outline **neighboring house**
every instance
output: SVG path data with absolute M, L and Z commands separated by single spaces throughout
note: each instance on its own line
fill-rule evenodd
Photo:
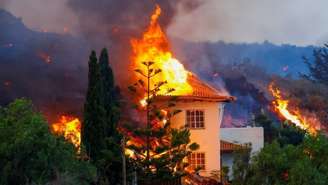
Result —
M 199 144 L 200 148 L 189 156 L 188 160 L 191 168 L 193 169 L 199 167 L 201 168 L 200 175 L 209 176 L 212 171 L 220 170 L 220 142 L 216 139 L 220 137 L 220 127 L 225 103 L 233 101 L 235 98 L 228 95 L 224 95 L 217 90 L 200 80 L 194 75 L 189 75 L 188 82 L 193 87 L 193 93 L 189 95 L 178 96 L 177 99 L 176 105 L 173 109 L 178 109 L 182 111 L 171 119 L 173 127 L 181 127 L 186 126 L 190 128 L 191 137 L 191 141 Z
M 220 147 L 221 155 L 221 166 L 225 166 L 229 167 L 229 175 L 230 179 L 232 176 L 233 156 L 233 152 L 241 147 L 243 147 L 248 144 L 250 144 L 251 148 L 252 148 L 251 153 L 253 155 L 260 151 L 263 147 L 264 143 L 264 132 L 262 127 L 244 127 L 242 128 L 221 128 L 220 130 L 221 138 L 220 136 L 221 149 Z

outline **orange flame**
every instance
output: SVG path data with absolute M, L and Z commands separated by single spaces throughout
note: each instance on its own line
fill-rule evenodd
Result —
M 276 111 L 287 120 L 291 122 L 303 130 L 305 130 L 311 134 L 316 134 L 317 130 L 316 126 L 317 124 L 318 123 L 313 123 L 317 121 L 317 120 L 310 119 L 305 116 L 303 116 L 300 110 L 296 108 L 291 110 L 292 109 L 288 106 L 289 104 L 289 100 L 284 99 L 281 94 L 281 91 L 276 87 L 275 86 L 272 82 L 269 86 L 269 90 L 274 98 L 276 99 L 272 101 L 272 105 L 274 106 L 275 111 Z
M 59 122 L 57 123 L 53 123 L 51 126 L 51 130 L 56 134 L 64 136 L 66 140 L 72 143 L 78 150 L 80 149 L 81 141 L 81 123 L 79 119 L 74 117 L 68 116 L 61 116 Z
M 188 84 L 187 80 L 189 72 L 185 69 L 183 65 L 175 58 L 170 50 L 170 46 L 167 38 L 165 34 L 162 30 L 158 22 L 159 17 L 161 13 L 161 8 L 157 5 L 155 10 L 151 18 L 150 23 L 143 35 L 141 39 L 131 39 L 131 44 L 133 51 L 132 59 L 133 63 L 133 67 L 142 71 L 146 74 L 147 68 L 141 63 L 150 61 L 154 62 L 152 68 L 159 69 L 163 71 L 154 77 L 150 80 L 150 87 L 154 89 L 154 84 L 161 82 L 167 82 L 163 88 L 157 93 L 159 94 L 166 95 L 168 89 L 175 89 L 168 95 L 177 95 L 188 94 L 192 93 L 192 87 Z

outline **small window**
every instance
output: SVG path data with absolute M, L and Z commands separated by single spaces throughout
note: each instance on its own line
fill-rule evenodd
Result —
M 186 113 L 186 126 L 190 128 L 204 128 L 204 111 L 202 110 L 187 110 Z
M 188 158 L 189 164 L 189 166 L 192 170 L 197 169 L 205 170 L 205 153 L 193 152 L 195 153 L 191 153 Z

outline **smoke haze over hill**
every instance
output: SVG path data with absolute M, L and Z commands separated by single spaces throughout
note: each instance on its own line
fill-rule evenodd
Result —
M 207 6 L 210 1 L 196 1 L 180 0 L 178 5 L 169 1 L 137 1 L 133 0 L 113 1 L 100 0 L 96 3 L 88 0 L 60 0 L 56 1 L 44 0 L 29 0 L 19 4 L 19 0 L 0 0 L 0 6 L 14 13 L 14 16 L 3 10 L 0 10 L 0 25 L 2 29 L 0 36 L 0 104 L 5 104 L 19 97 L 28 97 L 50 118 L 65 112 L 81 115 L 87 83 L 87 60 L 91 49 L 109 48 L 110 64 L 114 67 L 117 83 L 126 85 L 130 73 L 128 69 L 130 52 L 130 37 L 139 37 L 149 21 L 149 17 L 155 6 L 156 2 L 160 4 L 163 10 L 163 15 L 160 20 L 161 26 L 168 27 L 171 34 L 178 37 L 170 37 L 174 52 L 179 60 L 190 70 L 197 74 L 205 81 L 218 86 L 222 86 L 224 80 L 227 89 L 240 100 L 237 103 L 227 107 L 226 111 L 233 120 L 226 119 L 228 123 L 234 122 L 241 125 L 250 120 L 252 111 L 259 112 L 261 108 L 266 106 L 268 101 L 265 95 L 267 83 L 270 79 L 270 75 L 290 76 L 297 78 L 299 73 L 307 72 L 302 56 L 311 57 L 314 47 L 310 46 L 302 47 L 291 45 L 276 45 L 269 42 L 264 42 L 244 44 L 239 43 L 215 42 L 215 39 L 199 39 L 205 42 L 192 42 L 194 34 L 201 30 L 201 23 L 192 29 L 192 34 L 181 34 L 175 26 L 179 23 L 191 26 L 180 21 L 181 11 L 186 15 L 193 15 Z M 64 31 L 65 25 L 69 25 L 68 30 Z M 197 17 L 203 19 L 207 18 L 205 13 L 204 17 Z M 51 12 L 46 14 L 48 8 Z M 204 35 L 212 35 L 205 32 Z M 28 24 L 27 28 L 23 23 Z M 62 16 L 67 16 L 63 20 Z

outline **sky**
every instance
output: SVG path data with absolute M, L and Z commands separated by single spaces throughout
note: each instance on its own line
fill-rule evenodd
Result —
M 328 0 L 234 0 L 198 0 L 202 1 L 202 5 L 192 11 L 183 11 L 186 10 L 177 4 L 178 11 L 167 31 L 169 35 L 187 40 L 200 42 L 205 41 L 215 42 L 221 40 L 228 42 L 262 42 L 266 40 L 278 44 L 282 44 L 286 43 L 298 45 L 321 45 L 328 40 L 328 11 L 326 11 L 328 4 Z M 77 19 L 73 11 L 67 5 L 67 0 L 0 0 L 0 7 L 8 10 L 16 16 L 21 17 L 25 24 L 29 27 L 36 30 L 44 30 L 56 32 L 61 32 L 69 30 L 69 32 L 78 33 Z
M 261 42 L 267 40 L 276 43 L 289 43 L 299 45 L 319 45 L 328 40 L 328 12 L 326 9 L 328 6 L 328 0 L 237 0 L 205 0 L 203 5 L 191 13 L 187 14 L 179 10 L 179 15 L 175 17 L 175 22 L 169 27 L 169 34 L 195 41 L 212 41 L 223 40 L 229 42 Z
M 0 7 L 10 12 L 15 16 L 22 18 L 25 25 L 34 30 L 41 31 L 55 32 L 59 33 L 68 32 L 72 32 L 76 31 L 77 23 L 77 18 L 74 13 L 67 5 L 68 0 L 0 0 Z

